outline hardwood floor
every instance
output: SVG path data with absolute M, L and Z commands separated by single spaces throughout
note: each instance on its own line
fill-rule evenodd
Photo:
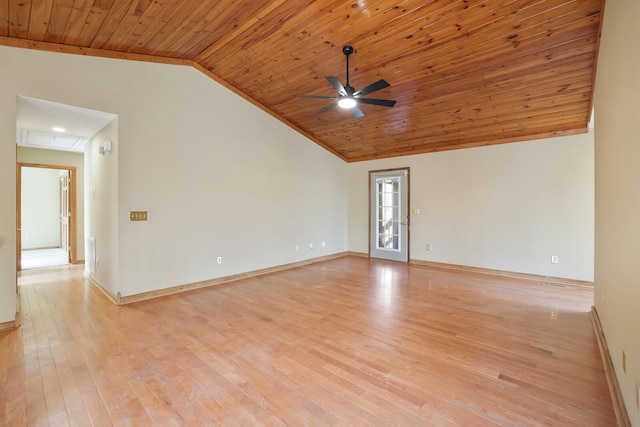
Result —
M 116 306 L 83 279 L 81 267 L 26 271 L 21 278 L 22 326 L 17 330 L 0 334 L 0 425 L 287 425 L 558 426 L 615 426 L 615 418 L 589 313 L 593 298 L 593 289 L 568 286 L 560 288 L 520 279 L 451 271 L 346 256 L 326 262 L 124 306 Z

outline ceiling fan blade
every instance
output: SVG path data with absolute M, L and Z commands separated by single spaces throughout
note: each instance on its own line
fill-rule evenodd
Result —
M 314 95 L 298 94 L 300 95 L 296 95 L 300 98 L 306 98 L 319 99 L 323 99 L 338 100 L 339 98 L 340 97 L 330 96 L 322 96 Z
M 354 117 L 355 118 L 359 118 L 365 115 L 364 114 L 356 105 L 355 107 L 351 108 L 352 113 Z
M 337 106 L 337 103 L 334 103 L 327 106 L 322 108 L 322 109 L 316 111 L 316 114 L 321 114 L 334 108 Z
M 336 90 L 340 95 L 344 96 L 348 95 L 344 87 L 341 83 L 338 78 L 333 76 L 328 76 L 330 77 L 326 77 L 326 79 Z
M 388 107 L 392 107 L 396 104 L 396 100 L 375 99 L 367 98 L 358 98 L 355 100 L 359 103 L 375 105 Z
M 390 86 L 390 84 L 383 79 L 382 79 L 360 90 L 355 92 L 353 95 L 356 97 L 363 96 L 368 94 Z

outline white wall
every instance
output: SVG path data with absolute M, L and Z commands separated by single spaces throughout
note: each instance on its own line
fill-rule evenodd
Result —
M 364 162 L 349 165 L 349 207 L 350 249 L 357 252 L 368 252 L 368 171 L 410 166 L 410 208 L 420 208 L 420 214 L 410 216 L 410 255 L 413 259 L 589 281 L 593 281 L 593 226 L 594 222 L 593 133 L 572 136 Z M 556 264 L 550 262 L 551 255 L 558 255 L 560 263 Z M 431 252 L 426 252 L 426 244 L 431 244 Z
M 637 402 L 640 383 L 640 259 L 640 56 L 638 52 L 640 4 L 637 0 L 607 1 L 605 10 L 602 36 L 599 54 L 595 92 L 595 151 L 596 155 L 595 172 L 596 182 L 595 263 L 595 306 L 600 318 L 614 367 L 632 425 L 640 427 L 640 410 Z M 622 351 L 627 353 L 627 373 L 622 368 Z
M 60 181 L 60 170 L 40 168 L 23 167 L 21 177 L 21 224 L 22 250 L 49 248 L 56 248 L 61 246 L 60 233 L 60 197 L 59 193 Z
M 116 111 L 120 115 L 119 174 L 119 226 L 120 282 L 123 295 L 137 293 L 270 267 L 347 250 L 346 195 L 346 164 L 318 146 L 192 69 L 153 66 L 153 72 L 142 70 L 136 75 L 131 93 L 121 94 L 128 102 Z M 129 222 L 129 210 L 148 210 L 148 222 Z M 150 111 L 146 116 L 135 115 L 139 111 Z M 222 257 L 222 264 L 215 263 L 218 256 Z M 319 245 L 324 239 L 326 247 Z
M 74 167 L 76 171 L 75 183 L 76 191 L 76 235 L 73 244 L 75 244 L 77 249 L 76 253 L 77 261 L 81 262 L 84 261 L 84 244 L 85 240 L 84 235 L 84 161 L 82 153 L 31 148 L 29 147 L 17 147 L 17 161 L 23 163 L 50 165 L 70 167 Z
M 190 67 L 184 67 L 61 54 L 0 47 L 0 105 L 2 154 L 15 153 L 15 98 L 21 95 L 118 114 L 117 175 L 117 260 L 105 260 L 102 252 L 100 263 L 116 263 L 119 274 L 115 288 L 125 296 L 347 251 L 346 164 L 299 134 Z M 1 235 L 14 247 L 15 221 L 3 206 Z M 15 154 L 11 163 L 3 160 L 3 176 L 9 184 L 15 179 Z M 129 210 L 148 210 L 148 222 L 129 222 Z M 2 247 L 3 262 L 14 267 L 16 255 Z M 8 200 L 16 200 L 3 180 L 0 185 Z M 10 270 L 2 275 L 5 280 L 16 273 Z M 214 261 L 219 255 L 224 259 L 220 266 Z
M 88 253 L 85 268 L 85 273 L 115 295 L 121 290 L 118 279 L 118 153 L 119 142 L 118 137 L 118 119 L 116 118 L 89 141 L 85 146 L 85 175 L 86 223 L 86 237 L 95 239 L 95 253 L 96 261 L 95 272 L 90 271 L 91 261 Z M 100 147 L 104 145 L 105 141 L 112 141 L 112 152 L 101 152 Z

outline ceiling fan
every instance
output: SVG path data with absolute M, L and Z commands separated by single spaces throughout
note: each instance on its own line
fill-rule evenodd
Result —
M 356 91 L 349 83 L 349 57 L 354 51 L 353 46 L 347 45 L 343 47 L 343 52 L 346 58 L 346 85 L 342 85 L 338 78 L 333 76 L 325 77 L 330 84 L 335 88 L 340 96 L 329 96 L 307 95 L 301 94 L 297 96 L 300 98 L 326 99 L 337 101 L 317 111 L 316 114 L 320 114 L 338 106 L 345 109 L 351 109 L 353 115 L 356 119 L 365 115 L 358 106 L 358 104 L 367 104 L 388 107 L 393 107 L 397 101 L 391 100 L 367 98 L 361 98 L 363 96 L 390 86 L 390 84 L 383 79 L 377 81 L 360 90 Z

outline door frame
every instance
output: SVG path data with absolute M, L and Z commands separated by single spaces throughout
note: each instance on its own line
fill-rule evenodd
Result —
M 65 170 L 69 172 L 69 202 L 70 206 L 69 211 L 71 215 L 69 223 L 69 240 L 71 247 L 69 254 L 69 260 L 70 264 L 77 264 L 77 253 L 76 206 L 76 167 L 70 166 L 55 165 L 32 163 L 17 162 L 16 173 L 17 173 L 16 180 L 16 272 L 22 271 L 21 260 L 21 228 L 22 196 L 22 169 L 23 167 Z
M 372 207 L 372 176 L 376 174 L 395 172 L 400 172 L 404 171 L 406 173 L 407 183 L 406 182 L 407 190 L 407 196 L 406 201 L 407 205 L 406 226 L 407 254 L 407 261 L 398 261 L 401 262 L 410 262 L 410 211 L 410 167 L 398 167 L 400 168 L 395 168 L 375 170 L 370 170 L 368 174 L 368 192 L 367 196 L 368 202 L 368 255 L 371 259 L 372 237 L 372 224 L 374 220 L 371 215 Z

